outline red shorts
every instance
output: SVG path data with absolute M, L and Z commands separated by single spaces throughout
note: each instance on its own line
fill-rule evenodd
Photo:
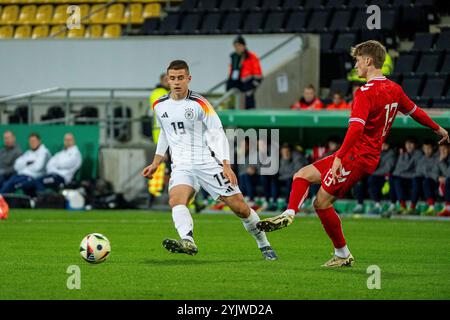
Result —
M 347 192 L 351 189 L 354 184 L 370 173 L 371 170 L 365 162 L 360 160 L 362 159 L 350 153 L 342 159 L 342 164 L 343 168 L 342 173 L 342 177 L 333 185 L 331 170 L 333 162 L 335 158 L 335 154 L 333 154 L 315 162 L 312 164 L 321 172 L 321 184 L 325 191 L 334 196 L 340 198 L 344 197 Z

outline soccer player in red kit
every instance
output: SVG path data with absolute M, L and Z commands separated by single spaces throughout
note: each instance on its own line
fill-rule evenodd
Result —
M 257 226 L 260 230 L 268 232 L 283 228 L 291 224 L 302 203 L 307 196 L 310 184 L 321 184 L 313 204 L 324 228 L 333 243 L 335 250 L 333 257 L 322 266 L 329 267 L 353 266 L 354 259 L 348 248 L 343 233 L 340 219 L 333 207 L 333 203 L 348 192 L 354 184 L 365 176 L 373 173 L 378 165 L 383 141 L 386 139 L 398 111 L 413 118 L 417 122 L 431 129 L 442 138 L 438 143 L 450 142 L 448 132 L 437 124 L 420 108 L 410 100 L 399 85 L 387 79 L 382 75 L 381 68 L 385 59 L 386 50 L 382 44 L 376 41 L 371 40 L 359 44 L 351 50 L 351 56 L 357 60 L 355 66 L 359 76 L 368 79 L 367 83 L 356 91 L 349 121 L 349 126 L 343 143 L 339 150 L 333 154 L 299 170 L 294 176 L 287 210 L 278 216 L 260 221 Z

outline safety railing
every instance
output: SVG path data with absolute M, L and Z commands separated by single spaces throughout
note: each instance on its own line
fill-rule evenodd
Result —
M 109 147 L 113 147 L 114 135 L 114 131 L 118 124 L 123 124 L 137 122 L 142 122 L 142 118 L 115 117 L 112 108 L 119 105 L 124 105 L 119 101 L 122 99 L 131 98 L 147 100 L 149 95 L 153 88 L 66 88 L 54 87 L 0 98 L 0 108 L 6 110 L 9 105 L 14 105 L 27 104 L 27 112 L 28 124 L 61 124 L 70 125 L 82 122 L 98 124 L 103 129 L 105 129 L 106 143 Z M 38 107 L 43 106 L 47 107 L 55 103 L 64 105 L 64 118 L 46 120 L 34 121 L 34 112 Z M 104 117 L 78 117 L 71 108 L 74 101 L 86 105 L 104 106 Z

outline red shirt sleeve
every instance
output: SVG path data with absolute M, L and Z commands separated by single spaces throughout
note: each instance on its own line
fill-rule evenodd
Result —
M 411 115 L 415 110 L 415 108 L 417 108 L 416 104 L 406 95 L 401 87 L 399 87 L 399 111 L 406 115 Z
M 403 114 L 411 116 L 414 120 L 422 125 L 430 128 L 434 130 L 439 130 L 439 125 L 430 118 L 427 113 L 417 106 L 404 92 L 400 87 L 399 109 Z
M 355 121 L 360 123 L 364 126 L 368 117 L 371 105 L 369 100 L 366 94 L 358 89 L 355 93 L 354 99 L 352 104 L 352 108 L 349 120 L 349 123 L 354 122 L 356 122 Z

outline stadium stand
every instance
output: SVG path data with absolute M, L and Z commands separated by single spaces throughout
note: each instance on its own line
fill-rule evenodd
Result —
M 429 107 L 443 106 L 449 98 L 450 48 L 450 29 L 439 26 L 431 32 L 430 26 L 438 24 L 442 16 L 450 12 L 448 2 L 440 0 L 255 0 L 120 0 L 115 1 L 101 0 L 0 0 L 0 39 L 17 38 L 110 38 L 135 35 L 202 35 L 225 34 L 314 33 L 321 34 L 321 88 L 331 88 L 342 82 L 353 63 L 347 53 L 350 46 L 360 41 L 375 39 L 382 41 L 387 48 L 394 51 L 394 71 L 391 77 L 406 86 L 408 91 L 422 103 L 425 99 Z M 377 5 L 382 9 L 381 30 L 368 30 L 366 8 L 371 5 Z M 81 7 L 81 28 L 69 30 L 64 27 L 68 16 L 68 6 L 73 4 Z M 410 42 L 411 46 L 401 46 L 404 41 Z M 345 92 L 350 95 L 349 84 Z M 337 68 L 331 64 L 345 66 Z

